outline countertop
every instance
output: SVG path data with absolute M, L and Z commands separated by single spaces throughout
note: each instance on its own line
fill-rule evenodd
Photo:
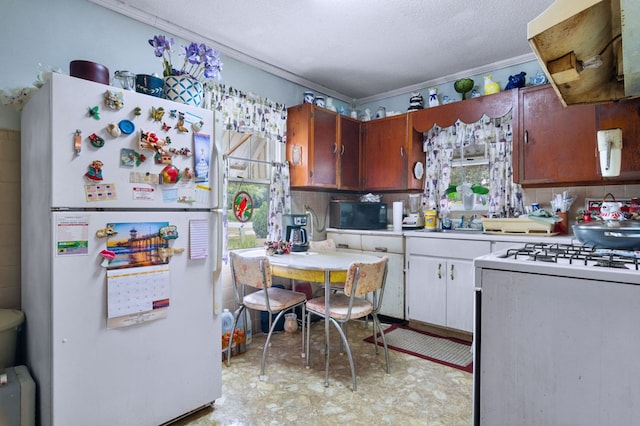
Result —
M 423 229 L 411 230 L 406 229 L 400 232 L 395 232 L 391 229 L 383 230 L 363 230 L 347 229 L 327 228 L 327 232 L 333 232 L 346 234 L 400 236 L 418 238 L 456 239 L 485 241 L 524 242 L 551 242 L 564 244 L 579 243 L 573 235 L 560 235 L 548 236 L 544 234 L 537 234 L 533 233 L 527 234 L 507 234 L 485 233 L 474 231 L 428 231 Z

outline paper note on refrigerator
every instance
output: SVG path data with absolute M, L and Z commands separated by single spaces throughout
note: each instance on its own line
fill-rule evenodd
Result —
M 191 220 L 189 223 L 190 230 L 189 235 L 189 255 L 190 259 L 205 259 L 208 257 L 209 249 L 209 220 Z

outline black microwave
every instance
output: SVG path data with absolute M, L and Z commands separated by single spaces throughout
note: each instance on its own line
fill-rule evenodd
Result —
M 340 201 L 332 201 L 330 204 L 330 220 L 329 218 L 330 227 L 341 229 L 360 229 L 364 230 L 377 229 L 386 229 L 387 225 L 387 204 L 383 203 Z

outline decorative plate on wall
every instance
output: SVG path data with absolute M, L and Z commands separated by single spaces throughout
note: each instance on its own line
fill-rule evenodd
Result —
M 416 179 L 422 179 L 424 172 L 424 167 L 422 163 L 418 161 L 414 167 L 414 175 Z

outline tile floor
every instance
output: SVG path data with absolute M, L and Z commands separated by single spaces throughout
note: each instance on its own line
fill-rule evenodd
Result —
M 174 424 L 182 426 L 239 425 L 419 425 L 471 425 L 472 374 L 395 351 L 390 349 L 391 375 L 385 373 L 383 348 L 376 357 L 374 345 L 362 341 L 372 334 L 371 323 L 367 329 L 364 322 L 350 322 L 349 333 L 357 371 L 357 392 L 351 391 L 351 376 L 347 356 L 338 354 L 339 335 L 332 329 L 330 387 L 324 387 L 324 358 L 320 351 L 324 346 L 323 322 L 312 323 L 311 366 L 307 369 L 300 355 L 301 344 L 299 332 L 294 334 L 283 333 L 272 336 L 272 346 L 268 355 L 266 369 L 267 381 L 259 381 L 260 357 L 266 336 L 258 333 L 245 353 L 232 358 L 231 366 L 222 366 L 222 397 L 216 400 L 213 408 L 203 410 Z

